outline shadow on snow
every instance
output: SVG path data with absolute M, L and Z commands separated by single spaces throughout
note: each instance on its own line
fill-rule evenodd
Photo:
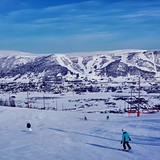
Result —
M 100 136 L 89 134 L 77 132 L 69 131 L 61 129 L 54 128 L 50 128 L 48 129 L 62 132 L 76 134 L 86 136 L 94 137 L 97 138 L 104 139 L 112 141 L 116 141 L 119 142 L 119 140 L 117 140 L 113 139 Z

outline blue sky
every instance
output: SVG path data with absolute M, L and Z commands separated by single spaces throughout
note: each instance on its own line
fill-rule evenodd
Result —
M 93 51 L 125 49 L 160 49 L 160 0 L 58 0 L 0 0 L 0 50 L 16 50 L 37 53 L 55 53 Z

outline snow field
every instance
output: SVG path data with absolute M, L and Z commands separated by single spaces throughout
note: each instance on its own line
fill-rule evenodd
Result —
M 122 160 L 158 160 L 160 155 L 160 137 L 159 133 L 160 129 L 160 113 L 149 115 L 143 115 L 139 117 L 124 115 L 110 114 L 110 119 L 106 120 L 106 114 L 93 113 L 91 114 L 85 114 L 88 120 L 84 121 L 84 113 L 76 112 L 54 111 L 44 110 L 24 109 L 14 108 L 0 107 L 0 148 L 1 146 L 0 155 L 0 160 L 32 160 L 30 159 L 38 160 L 54 160 L 52 159 L 61 160 L 103 160 L 108 159 L 113 160 L 117 159 Z M 131 145 L 133 152 L 134 153 L 119 151 L 122 147 L 120 143 L 121 139 L 121 131 L 122 127 L 126 129 L 132 138 Z M 32 124 L 32 132 L 28 132 L 26 125 L 27 121 Z

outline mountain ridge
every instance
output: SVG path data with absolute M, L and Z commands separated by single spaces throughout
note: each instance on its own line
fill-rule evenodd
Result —
M 13 51 L 14 55 L 11 55 L 12 51 L 6 51 L 6 55 L 4 55 L 5 51 L 0 51 L 0 76 L 0 80 L 5 79 L 11 79 L 15 81 L 22 79 L 27 79 L 32 81 L 37 80 L 43 81 L 48 79 L 53 80 L 59 79 L 64 80 L 75 80 L 79 79 L 84 80 L 89 80 L 93 79 L 95 80 L 106 79 L 109 77 L 116 78 L 122 76 L 122 77 L 133 76 L 141 76 L 144 78 L 152 78 L 160 75 L 160 51 L 158 50 L 146 51 L 148 50 L 117 50 L 113 51 L 100 51 L 90 52 L 90 55 L 81 55 L 69 54 L 71 55 L 63 54 L 53 54 L 37 55 L 29 53 Z M 3 57 L 1 54 L 3 52 Z

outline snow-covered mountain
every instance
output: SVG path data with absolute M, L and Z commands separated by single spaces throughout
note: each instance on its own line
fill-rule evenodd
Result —
M 115 51 L 110 51 L 92 52 L 81 55 L 71 54 L 61 54 L 39 55 L 31 54 L 22 52 L 10 51 L 0 51 L 0 79 L 12 79 L 12 81 L 21 81 L 22 79 L 26 79 L 34 81 L 39 80 L 54 80 L 58 78 L 69 80 L 82 79 L 88 79 L 88 80 L 92 79 L 99 80 L 103 78 L 110 77 L 116 78 L 120 76 L 126 77 L 129 76 L 140 76 L 146 78 L 156 77 L 160 75 L 160 51 L 158 50 L 151 51 L 143 50 L 117 50 Z

